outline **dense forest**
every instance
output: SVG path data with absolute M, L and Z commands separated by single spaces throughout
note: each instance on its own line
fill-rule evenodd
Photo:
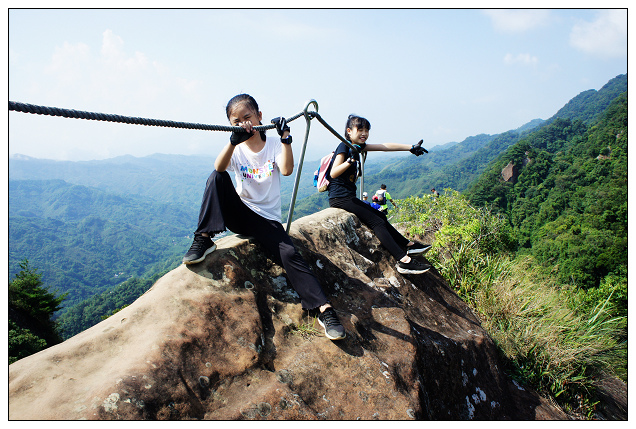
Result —
M 21 260 L 26 259 L 41 272 L 43 282 L 51 288 L 69 294 L 63 305 L 67 308 L 116 285 L 129 278 L 149 276 L 174 266 L 191 240 L 193 216 L 175 204 L 157 202 L 144 197 L 116 195 L 92 188 L 67 183 L 61 180 L 33 181 L 29 180 L 9 181 L 9 254 L 10 274 L 15 275 Z
M 623 92 L 609 102 L 601 97 L 595 99 L 586 94 L 569 103 L 564 117 L 554 117 L 537 130 L 525 136 L 491 161 L 482 175 L 463 193 L 447 188 L 440 197 L 409 197 L 399 201 L 401 208 L 393 218 L 415 236 L 435 234 L 433 247 L 427 256 L 455 290 L 480 316 L 482 324 L 497 343 L 505 359 L 506 370 L 513 378 L 550 396 L 571 415 L 580 418 L 598 419 L 599 381 L 610 374 L 627 381 L 627 237 L 627 148 L 628 138 L 627 93 Z
M 466 194 L 475 205 L 492 205 L 505 214 L 518 234 L 520 246 L 548 269 L 555 270 L 563 283 L 571 283 L 586 288 L 599 286 L 602 279 L 609 274 L 627 273 L 627 97 L 624 92 L 606 110 L 602 118 L 588 127 L 581 120 L 556 119 L 547 126 L 520 141 L 499 157 Z M 508 164 L 518 167 L 514 180 L 507 182 L 501 179 L 501 170 Z

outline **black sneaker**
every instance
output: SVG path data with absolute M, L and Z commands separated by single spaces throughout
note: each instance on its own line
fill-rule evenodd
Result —
M 188 264 L 194 264 L 203 261 L 208 254 L 213 252 L 216 248 L 216 244 L 212 241 L 210 237 L 207 237 L 200 234 L 195 234 L 193 242 L 190 248 L 183 258 L 183 263 Z
M 417 254 L 424 253 L 428 252 L 431 248 L 431 245 L 424 245 L 420 243 L 415 242 L 412 246 L 409 246 L 405 249 L 407 249 L 407 254 L 411 255 L 412 254 Z
M 412 258 L 410 262 L 406 263 L 399 261 L 396 266 L 398 272 L 402 274 L 420 274 L 428 271 L 431 267 L 430 265 L 416 260 Z
M 325 334 L 329 339 L 334 340 L 344 339 L 346 335 L 344 327 L 341 324 L 333 307 L 329 307 L 323 312 L 318 315 L 318 321 L 325 330 Z

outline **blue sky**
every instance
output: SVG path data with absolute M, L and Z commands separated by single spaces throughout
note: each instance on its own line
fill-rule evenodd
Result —
M 318 101 L 320 115 L 341 133 L 348 113 L 356 113 L 367 117 L 372 125 L 369 143 L 393 142 L 415 143 L 422 138 L 427 148 L 483 133 L 496 134 L 518 127 L 535 118 L 547 119 L 579 92 L 599 88 L 617 75 L 627 73 L 627 9 L 499 9 L 316 9 L 269 9 L 137 10 L 13 9 L 8 14 L 9 101 L 131 116 L 213 124 L 227 124 L 224 108 L 230 97 L 246 91 L 257 98 L 265 119 L 299 113 L 310 98 Z M 229 133 L 171 129 L 48 117 L 9 111 L 9 154 L 64 160 L 102 159 L 126 154 L 145 156 L 154 153 L 215 155 L 228 140 Z M 306 159 L 314 160 L 335 147 L 338 141 L 316 121 L 312 121 Z M 306 123 L 302 118 L 291 123 L 295 153 L 298 157 Z

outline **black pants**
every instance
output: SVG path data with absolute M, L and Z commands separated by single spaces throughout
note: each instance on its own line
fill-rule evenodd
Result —
M 302 307 L 307 310 L 312 310 L 328 302 L 319 282 L 311 271 L 309 266 L 296 249 L 287 233 L 280 222 L 269 220 L 256 213 L 243 203 L 236 191 L 228 172 L 219 173 L 215 169 L 208 179 L 204 193 L 196 233 L 206 232 L 212 237 L 216 234 L 227 229 L 235 233 L 253 237 L 274 256 L 274 260 L 285 269 L 292 286 L 301 298 Z
M 371 228 L 384 247 L 398 260 L 402 259 L 406 254 L 406 246 L 410 241 L 399 233 L 389 222 L 385 214 L 360 200 L 354 197 L 347 198 L 338 198 L 330 199 L 329 203 L 331 207 L 340 208 L 356 215 L 367 227 Z

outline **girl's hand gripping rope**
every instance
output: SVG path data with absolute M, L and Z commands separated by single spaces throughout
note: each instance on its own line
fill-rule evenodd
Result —
M 421 147 L 423 140 L 420 140 L 417 144 L 413 145 L 411 149 L 409 151 L 413 154 L 417 156 L 419 156 L 425 153 L 428 153 L 428 151 L 424 148 Z
M 246 127 L 250 129 L 250 131 L 238 131 L 240 132 L 235 131 L 231 133 L 230 139 L 231 145 L 235 146 L 251 138 L 254 133 L 251 129 L 251 122 L 248 121 L 248 123 L 240 123 L 239 126 Z M 249 126 L 247 125 L 249 122 Z
M 283 117 L 277 117 L 273 119 L 272 118 L 271 123 L 275 125 L 277 132 L 281 138 L 281 142 L 284 144 L 292 144 L 292 138 L 289 134 L 290 132 L 290 128 L 287 123 L 286 119 Z
M 277 117 L 273 119 L 272 118 L 271 123 L 275 125 L 277 132 L 282 138 L 285 131 L 290 132 L 290 128 L 287 123 L 286 119 L 283 117 Z

